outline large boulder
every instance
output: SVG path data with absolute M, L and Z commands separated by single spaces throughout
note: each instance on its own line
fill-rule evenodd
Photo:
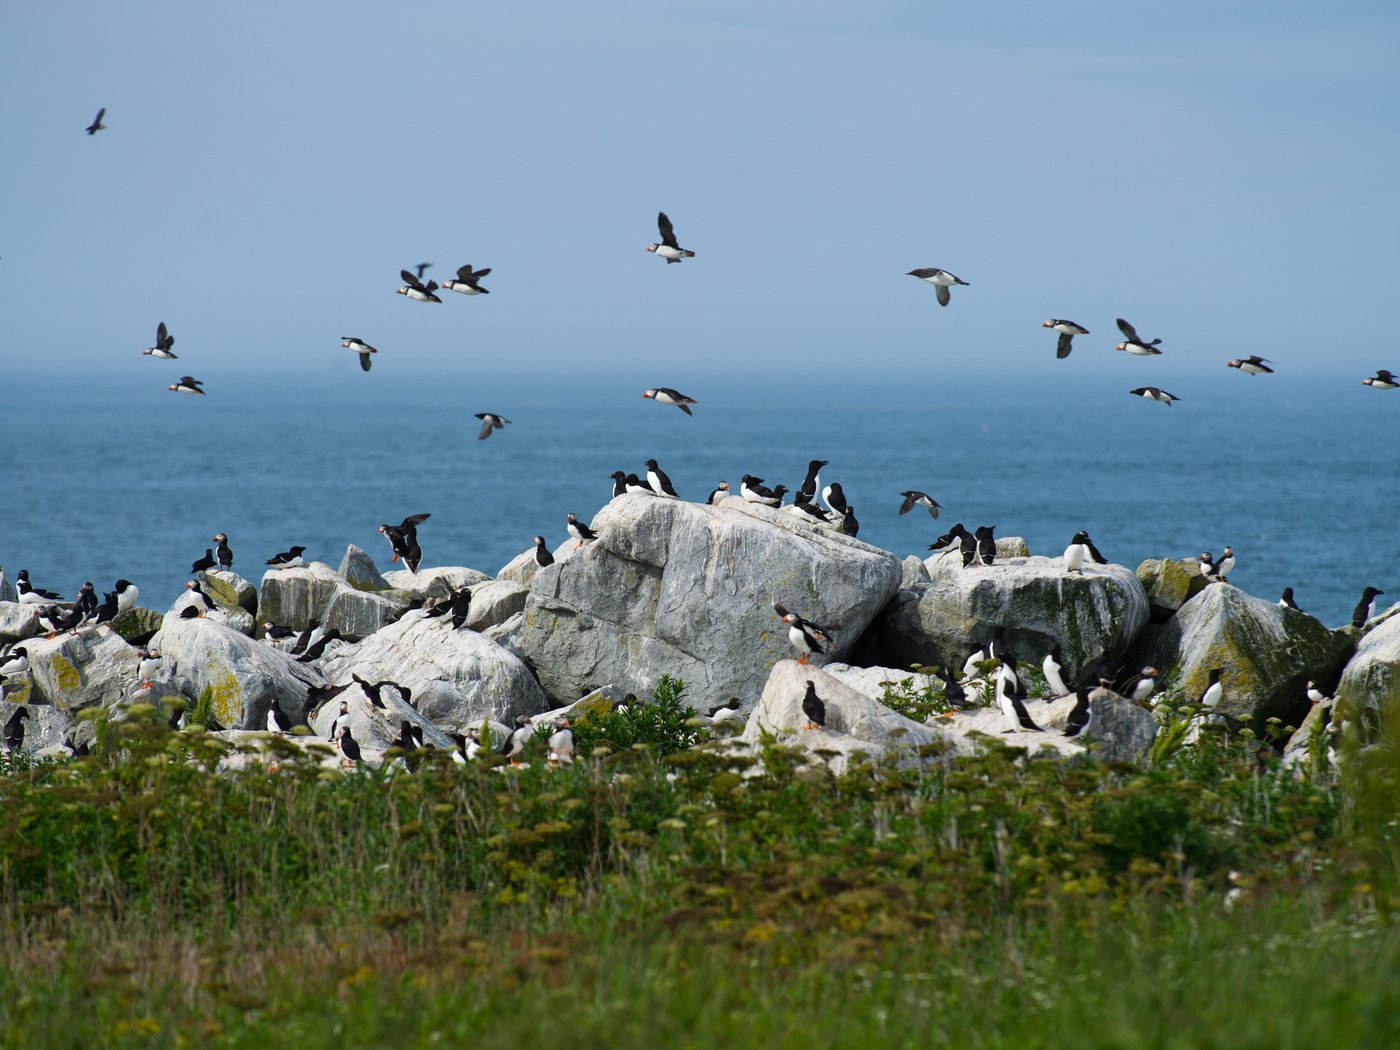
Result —
M 866 660 L 901 667 L 941 664 L 956 668 L 987 641 L 994 626 L 1005 628 L 1007 645 L 1023 660 L 1035 662 L 1057 642 L 1061 647 L 1065 678 L 1072 682 L 1103 658 L 1120 658 L 1148 620 L 1148 603 L 1140 583 L 1130 571 L 1119 565 L 1086 565 L 1082 573 L 1065 572 L 1061 558 L 1029 557 L 1015 561 L 963 567 L 959 558 L 934 558 L 927 562 L 931 580 L 903 588 L 878 619 L 863 647 Z
M 514 582 L 526 587 L 530 585 L 539 567 L 535 555 L 535 547 L 531 547 L 515 557 L 498 571 L 495 579 Z M 570 538 L 552 552 L 557 563 L 564 561 L 574 552 L 576 541 Z
M 406 721 L 422 730 L 425 746 L 450 750 L 456 745 L 450 736 L 435 725 L 410 703 L 406 703 L 393 688 L 380 689 L 380 702 L 384 705 L 383 709 L 374 706 L 360 687 L 354 684 L 323 704 L 310 714 L 309 725 L 315 735 L 330 743 L 329 733 L 340 711 L 340 701 L 346 701 L 352 737 L 360 746 L 383 750 L 396 745 L 400 737 L 401 724 Z
M 104 626 L 84 628 L 76 634 L 63 632 L 52 639 L 37 638 L 26 640 L 25 645 L 29 658 L 32 683 L 31 701 L 39 698 L 67 713 L 96 705 L 113 706 L 124 697 L 135 681 L 139 661 L 136 649 L 114 632 Z
M 343 582 L 334 591 L 322 615 L 318 617 L 327 628 L 335 627 L 344 636 L 351 639 L 359 639 L 369 636 L 394 620 L 409 604 L 402 592 L 387 590 L 376 592 L 356 588 Z
M 431 719 L 444 724 L 463 725 L 487 717 L 512 726 L 517 715 L 538 713 L 551 705 L 525 665 L 510 652 L 470 630 L 454 630 L 449 616 L 430 618 L 416 612 L 373 634 L 352 649 L 334 652 L 320 662 L 329 682 L 348 683 L 354 673 L 371 682 L 392 681 L 412 690 L 414 707 L 426 712 L 418 697 L 432 696 Z
M 441 566 L 430 568 L 421 568 L 416 574 L 402 569 L 385 573 L 383 577 L 390 587 L 406 593 L 412 598 L 427 599 L 447 598 L 453 592 L 465 587 L 474 587 L 491 579 L 488 575 L 478 570 L 456 566 Z
M 1363 725 L 1372 730 L 1381 718 L 1393 718 L 1400 709 L 1400 615 L 1388 619 L 1371 630 L 1362 638 L 1351 660 L 1347 663 L 1336 692 L 1336 699 L 1345 709 L 1358 714 Z M 1324 681 L 1328 680 L 1325 675 L 1313 676 Z
M 1351 650 L 1352 640 L 1345 631 L 1331 631 L 1310 616 L 1249 595 L 1230 584 L 1212 584 L 1186 602 L 1157 635 L 1147 660 L 1162 670 L 1167 681 L 1175 680 L 1180 700 L 1195 701 L 1205 691 L 1212 668 L 1222 668 L 1223 695 L 1219 712 L 1236 720 L 1251 722 L 1255 732 L 1262 732 L 1269 717 L 1279 717 L 1284 724 L 1297 725 L 1307 711 L 1306 681 L 1334 681 Z
M 206 570 L 202 575 L 204 591 L 216 602 L 225 607 L 242 609 L 252 617 L 256 617 L 258 605 L 258 593 L 254 585 L 239 575 L 227 570 Z
M 17 641 L 43 633 L 38 617 L 38 605 L 11 601 L 0 601 L 0 644 Z
M 849 650 L 875 614 L 897 590 L 902 568 L 895 556 L 831 530 L 810 525 L 780 511 L 727 498 L 716 507 L 648 496 L 621 496 L 602 509 L 592 524 L 599 537 L 563 562 L 540 569 L 534 577 L 521 628 L 509 640 L 535 669 L 548 693 L 561 700 L 573 699 L 602 681 L 642 695 L 651 692 L 663 673 L 683 679 L 697 698 L 738 696 L 750 703 L 760 694 L 770 664 L 792 653 L 787 630 L 776 621 L 771 604 L 775 600 L 815 622 L 840 625 L 833 660 Z
M 271 569 L 263 575 L 258 606 L 261 622 L 269 622 L 299 631 L 304 630 L 311 619 L 320 620 L 336 591 L 345 582 L 327 565 L 320 562 L 311 562 L 302 566 L 283 569 Z
M 389 583 L 384 579 L 370 555 L 356 545 L 350 543 L 340 565 L 337 574 L 351 587 L 361 591 L 380 591 L 390 588 Z
M 18 597 L 16 589 L 5 573 L 3 566 L 0 566 L 0 603 L 5 602 L 16 602 Z
M 26 715 L 23 721 L 24 737 L 19 749 L 21 753 L 37 757 L 59 753 L 72 722 L 71 718 L 58 708 L 29 701 L 10 702 L 8 698 L 0 703 L 0 725 L 5 725 L 21 705 L 25 708 Z
M 178 686 L 183 694 L 197 701 L 206 687 L 211 691 L 213 716 L 229 729 L 263 729 L 270 704 L 277 703 L 295 721 L 299 716 L 311 685 L 324 685 L 324 678 L 314 669 L 277 650 L 207 617 L 187 620 L 169 615 L 154 642 L 165 660 L 164 675 Z
M 529 592 L 529 588 L 507 580 L 495 580 L 482 583 L 473 587 L 467 622 L 467 626 L 476 631 L 482 632 L 501 624 L 524 610 Z
M 1206 588 L 1208 582 L 1200 571 L 1200 563 L 1193 559 L 1151 559 L 1141 562 L 1135 574 L 1143 586 L 1149 601 L 1151 623 L 1156 624 L 1165 623 L 1189 600 Z
M 140 606 L 136 606 L 119 613 L 112 622 L 113 629 L 131 645 L 144 646 L 161 627 L 164 618 L 161 613 Z

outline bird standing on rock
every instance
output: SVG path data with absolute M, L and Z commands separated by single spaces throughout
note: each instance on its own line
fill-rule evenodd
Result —
M 841 625 L 824 626 L 808 620 L 790 611 L 775 601 L 772 606 L 782 622 L 789 626 L 789 641 L 799 654 L 799 664 L 807 664 L 809 655 L 826 653 L 834 643 L 833 631 Z
M 1067 719 L 1066 727 L 1063 732 L 1064 737 L 1073 738 L 1078 736 L 1090 727 L 1092 719 L 1092 710 L 1090 704 L 1089 691 L 1087 687 L 1081 686 L 1076 692 L 1076 702 Z
M 213 537 L 213 541 L 217 544 L 215 554 L 219 569 L 227 572 L 231 571 L 233 563 L 233 553 L 228 544 L 228 537 L 222 532 Z
M 647 469 L 647 481 L 656 494 L 666 498 L 677 499 L 678 495 L 668 475 L 659 466 L 655 458 L 646 460 L 645 465 Z
M 542 535 L 533 537 L 534 549 L 534 559 L 538 567 L 542 568 L 554 563 L 555 559 L 551 551 L 547 548 L 545 539 Z
M 1385 592 L 1369 585 L 1364 591 L 1360 600 L 1353 610 L 1352 625 L 1358 629 L 1363 628 L 1374 612 L 1374 599 Z
M 571 512 L 567 515 L 566 524 L 567 531 L 577 542 L 574 549 L 578 550 L 585 543 L 597 539 L 597 534 L 588 526 L 579 521 L 575 513 Z
M 286 551 L 278 553 L 266 561 L 266 564 L 274 569 L 284 569 L 303 566 L 304 561 L 302 556 L 307 547 L 298 545 L 290 548 Z
M 817 696 L 814 683 L 810 680 L 806 680 L 806 689 L 802 703 L 802 711 L 808 722 L 803 728 L 808 730 L 826 727 L 826 708 L 824 702 Z

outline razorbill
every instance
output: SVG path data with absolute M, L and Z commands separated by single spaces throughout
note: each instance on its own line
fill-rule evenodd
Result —
M 1116 345 L 1114 349 L 1138 356 L 1146 356 L 1159 355 L 1163 352 L 1156 347 L 1163 341 L 1159 338 L 1148 342 L 1141 339 L 1132 325 L 1122 318 L 1117 318 L 1116 323 L 1126 339 Z
M 653 399 L 662 404 L 671 405 L 679 408 L 688 415 L 693 415 L 688 405 L 699 403 L 694 399 L 689 397 L 672 388 L 652 388 L 643 392 L 642 397 Z
M 695 252 L 680 248 L 678 244 L 672 223 L 664 212 L 660 212 L 658 216 L 658 226 L 661 239 L 661 243 L 647 245 L 646 250 L 665 259 L 668 264 L 681 262 L 685 257 L 694 257 Z
M 125 579 L 118 579 L 114 585 L 118 600 L 119 611 L 123 612 L 135 606 L 140 594 L 139 588 L 130 581 Z
M 377 349 L 358 337 L 342 337 L 341 346 L 359 355 L 360 365 L 363 371 L 367 372 L 371 370 L 371 355 L 378 352 Z
M 929 267 L 916 269 L 907 273 L 933 286 L 936 292 L 939 304 L 946 307 L 950 300 L 950 287 L 954 285 L 970 286 L 968 282 L 963 281 L 955 275 L 942 269 Z
M 829 461 L 821 460 L 810 460 L 805 477 L 797 493 L 798 497 L 809 503 L 814 502 L 820 487 L 820 481 L 819 474 L 822 467 L 828 465 Z
M 90 136 L 95 135 L 98 131 L 106 129 L 107 126 L 102 122 L 105 114 L 105 107 L 101 107 L 96 116 L 90 125 L 85 128 L 86 133 Z
M 30 666 L 27 649 L 24 645 L 16 645 L 6 654 L 0 658 L 0 677 L 11 675 L 18 675 L 28 671 Z
M 17 574 L 16 587 L 19 602 L 23 604 L 43 604 L 54 601 L 63 601 L 61 595 L 45 589 L 33 587 L 30 580 L 29 571 L 22 568 Z
M 298 662 L 309 663 L 320 658 L 332 641 L 341 640 L 342 636 L 337 628 L 332 627 L 326 629 L 319 639 L 311 642 L 303 653 L 297 657 Z
M 1092 720 L 1092 713 L 1089 696 L 1089 689 L 1081 685 L 1076 692 L 1076 703 L 1068 716 L 1063 735 L 1068 738 L 1076 737 L 1087 730 Z
M 808 501 L 800 492 L 792 505 L 791 509 L 795 510 L 822 522 L 829 522 L 832 516 L 815 504 Z
M 990 566 L 994 563 L 996 555 L 996 543 L 993 534 L 996 525 L 991 526 L 980 526 L 975 530 L 976 550 L 976 559 L 979 564 L 986 566 Z
M 658 465 L 655 458 L 646 460 L 645 465 L 647 469 L 647 481 L 656 494 L 664 497 L 674 499 L 679 498 L 669 477 Z
M 1220 679 L 1223 668 L 1214 668 L 1209 673 L 1209 681 L 1199 698 L 1198 702 L 1201 706 L 1211 708 L 1218 707 L 1223 696 L 1223 687 Z
M 612 472 L 609 476 L 614 481 L 611 498 L 618 498 L 626 493 L 626 473 L 620 470 Z
M 477 440 L 484 440 L 490 436 L 493 430 L 503 429 L 505 425 L 513 422 L 499 415 L 487 412 L 475 413 L 476 418 L 482 420 L 483 424 Z
M 1086 328 L 1071 321 L 1063 319 L 1051 319 L 1042 323 L 1042 327 L 1049 328 L 1059 333 L 1057 348 L 1057 360 L 1066 358 L 1072 353 L 1072 338 L 1076 335 L 1085 335 L 1090 334 Z
M 169 385 L 167 389 L 179 393 L 205 395 L 206 393 L 202 388 L 203 382 L 190 376 L 182 376 L 178 383 Z
M 724 703 L 708 709 L 706 716 L 712 726 L 717 724 L 742 718 L 739 699 L 735 697 Z
M 1165 403 L 1169 407 L 1180 398 L 1160 388 L 1149 386 L 1132 389 L 1130 394 L 1149 400 Z
M 1294 599 L 1294 590 L 1291 586 L 1284 589 L 1278 603 L 1281 607 L 1301 612 L 1303 612 L 1296 603 Z
M 575 513 L 571 512 L 567 515 L 566 524 L 567 531 L 577 542 L 574 550 L 579 549 L 586 542 L 592 541 L 598 538 L 596 533 L 588 526 L 579 521 Z
M 392 551 L 391 564 L 402 558 L 410 573 L 415 573 L 421 560 L 422 552 L 416 537 L 416 527 L 430 517 L 430 512 L 407 516 L 399 525 L 381 524 L 378 530 L 390 542 Z
M 657 494 L 646 481 L 641 479 L 634 473 L 628 473 L 623 482 L 625 494 L 631 494 L 655 496 Z
M 1375 376 L 1362 379 L 1362 385 L 1367 385 L 1377 389 L 1389 390 L 1400 387 L 1400 381 L 1387 369 L 1378 369 Z
M 1227 366 L 1251 375 L 1264 374 L 1271 374 L 1275 371 L 1270 366 L 1268 360 L 1256 355 L 1241 359 L 1233 359 L 1227 362 Z
M 859 523 L 856 517 L 853 505 L 847 504 L 846 513 L 842 516 L 841 529 L 843 534 L 854 538 L 858 537 Z
M 1082 566 L 1086 561 L 1092 564 L 1107 564 L 1106 560 L 1097 549 L 1086 532 L 1082 530 L 1074 535 L 1064 553 L 1064 559 L 1065 571 L 1082 572 Z
M 901 493 L 904 499 L 897 514 L 902 515 L 906 514 L 916 506 L 922 506 L 927 509 L 932 519 L 937 520 L 942 506 L 926 493 L 916 490 L 907 490 Z
M 769 489 L 763 485 L 763 479 L 746 473 L 741 478 L 740 495 L 744 501 L 771 506 L 779 506 L 786 490 L 785 486 L 780 486 L 776 489 Z
M 442 287 L 447 290 L 469 295 L 489 294 L 489 290 L 479 285 L 480 280 L 491 273 L 491 267 L 473 271 L 471 264 L 465 264 L 457 269 L 457 279 L 449 279 L 443 282 Z
M 216 562 L 212 548 L 206 548 L 204 556 L 196 560 L 191 567 L 191 573 L 200 573 L 215 568 Z
M 844 516 L 848 510 L 848 506 L 841 483 L 832 483 L 822 488 L 821 498 L 831 512 L 839 516 Z
M 31 716 L 26 706 L 20 704 L 11 714 L 5 723 L 3 729 L 3 741 L 5 749 L 9 752 L 19 751 L 23 746 L 25 734 L 25 721 Z
M 1376 596 L 1386 593 L 1369 585 L 1364 591 L 1360 600 L 1353 610 L 1352 619 L 1352 625 L 1360 630 L 1374 613 L 1374 600 Z
M 396 289 L 396 294 L 404 295 L 415 301 L 440 303 L 443 301 L 435 294 L 439 286 L 431 279 L 425 284 L 420 281 L 418 277 L 406 270 L 401 270 L 401 277 L 406 284 Z
M 996 702 L 1003 716 L 1011 725 L 1002 732 L 1012 732 L 1020 730 L 1043 732 L 1042 728 L 1036 724 L 1029 714 L 1024 704 L 1014 688 L 1008 689 L 1009 679 L 998 673 L 995 689 Z
M 158 324 L 155 345 L 142 351 L 143 355 L 164 359 L 177 359 L 177 355 L 171 351 L 176 339 L 168 333 L 166 324 L 162 321 Z
M 304 563 L 303 556 L 306 547 L 298 545 L 290 548 L 286 551 L 276 554 L 264 563 L 276 570 L 302 566 Z
M 1042 672 L 1051 691 L 1052 697 L 1068 695 L 1071 691 L 1067 687 L 1061 675 L 1062 667 L 1059 661 L 1061 653 L 1060 644 L 1054 644 L 1042 661 Z

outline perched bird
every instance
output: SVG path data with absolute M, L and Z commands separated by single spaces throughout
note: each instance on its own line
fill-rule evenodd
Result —
M 763 485 L 763 479 L 747 474 L 742 476 L 741 481 L 740 494 L 745 501 L 775 507 L 780 507 L 787 490 L 786 486 L 780 485 L 772 490 Z
M 290 548 L 286 551 L 276 554 L 264 563 L 276 570 L 302 566 L 304 563 L 303 556 L 306 546 L 297 545 Z
M 317 660 L 322 656 L 325 650 L 332 641 L 339 640 L 343 637 L 337 628 L 332 627 L 325 630 L 324 634 L 317 640 L 310 643 L 302 654 L 297 657 L 298 662 L 307 663 Z
M 340 728 L 339 746 L 347 765 L 352 767 L 361 760 L 361 751 L 351 732 L 350 726 L 346 724 Z
M 1228 582 L 1228 574 L 1234 568 L 1236 561 L 1232 548 L 1228 545 L 1223 548 L 1221 558 L 1214 564 L 1214 574 L 1220 582 Z
M 1062 667 L 1059 661 L 1061 654 L 1061 648 L 1059 644 L 1054 644 L 1042 661 L 1042 672 L 1050 689 L 1053 697 L 1068 695 L 1071 691 L 1066 685 L 1061 675 Z
M 448 279 L 441 285 L 444 289 L 468 295 L 489 294 L 489 290 L 479 286 L 479 281 L 491 272 L 490 268 L 473 271 L 471 264 L 466 264 L 458 268 L 456 279 Z
M 1115 321 L 1125 337 L 1124 341 L 1117 344 L 1114 349 L 1139 356 L 1146 356 L 1159 355 L 1163 352 L 1156 347 L 1162 342 L 1160 338 L 1147 342 L 1141 339 L 1132 325 L 1121 317 Z
M 5 723 L 3 729 L 3 742 L 6 751 L 12 753 L 20 750 L 23 746 L 25 735 L 25 721 L 31 716 L 26 706 L 20 704 L 12 713 Z
M 52 639 L 60 631 L 64 629 L 63 625 L 66 621 L 67 615 L 63 609 L 56 605 L 43 605 L 38 608 L 37 613 L 41 625 L 47 633 L 46 637 Z
M 60 595 L 49 590 L 33 587 L 27 569 L 20 569 L 17 575 L 15 584 L 19 602 L 23 604 L 44 604 L 48 602 L 63 600 Z
M 192 377 L 188 376 L 183 376 L 178 383 L 169 385 L 167 389 L 179 393 L 205 395 L 206 393 L 202 388 L 203 382 Z
M 401 558 L 411 574 L 416 572 L 422 556 L 422 552 L 416 538 L 416 527 L 430 517 L 430 512 L 408 516 L 398 525 L 382 524 L 377 531 L 390 541 L 392 554 L 391 563 L 396 562 Z
M 1200 574 L 1207 579 L 1208 582 L 1218 582 L 1216 574 L 1216 565 L 1214 557 L 1211 552 L 1202 552 L 1197 558 Z
M 1294 590 L 1291 586 L 1285 588 L 1278 603 L 1281 607 L 1301 612 L 1302 611 L 1296 603 L 1294 599 Z
M 969 566 L 976 556 L 977 542 L 975 537 L 959 522 L 929 546 L 929 550 L 940 552 L 950 550 L 956 542 L 959 547 L 964 567 Z
M 971 286 L 950 272 L 936 268 L 919 268 L 907 273 L 933 286 L 936 292 L 939 304 L 946 307 L 950 300 L 950 287 L 954 285 Z
M 1352 625 L 1360 630 L 1374 613 L 1374 600 L 1377 596 L 1386 593 L 1369 585 L 1364 591 L 1360 600 L 1353 610 L 1352 619 Z
M 518 764 L 518 756 L 522 754 L 534 732 L 534 721 L 532 716 L 521 715 L 516 718 L 517 727 L 506 739 L 499 753 L 511 760 L 512 764 Z
M 90 125 L 85 128 L 86 133 L 90 136 L 95 135 L 98 131 L 106 129 L 107 126 L 102 122 L 105 114 L 105 107 L 99 109 L 96 116 Z
M 1059 333 L 1057 348 L 1057 360 L 1066 358 L 1072 353 L 1072 340 L 1075 335 L 1085 335 L 1089 334 L 1088 330 L 1072 321 L 1061 319 L 1051 319 L 1042 323 L 1042 327 L 1049 328 Z
M 1222 668 L 1214 668 L 1209 673 L 1209 681 L 1207 686 L 1200 696 L 1198 701 L 1201 706 L 1211 708 L 1218 707 L 1223 695 L 1223 687 L 1220 679 L 1222 672 Z
M 1129 681 L 1124 687 L 1120 694 L 1140 704 L 1145 703 L 1151 696 L 1155 690 L 1160 673 L 1155 667 L 1147 666 L 1142 669 L 1141 673 Z
M 1089 691 L 1087 687 L 1081 685 L 1076 692 L 1076 703 L 1068 716 L 1063 735 L 1068 738 L 1075 738 L 1088 729 L 1092 720 L 1092 713 L 1089 696 Z
M 1019 729 L 1028 731 L 1043 732 L 1042 728 L 1036 724 L 1029 714 L 1022 700 L 1014 688 L 1008 688 L 1009 682 L 1005 676 L 998 674 L 995 690 L 995 698 L 1003 716 L 1011 725 L 1002 732 L 1013 732 Z
M 478 435 L 478 440 L 484 440 L 490 436 L 494 429 L 503 429 L 505 425 L 511 423 L 511 421 L 497 414 L 487 412 L 475 413 L 475 417 L 483 421 L 482 427 Z
M 789 641 L 799 654 L 799 664 L 807 664 L 809 655 L 826 653 L 834 643 L 833 631 L 841 625 L 824 626 L 808 620 L 788 610 L 775 601 L 772 606 L 782 622 L 789 626 Z
M 810 729 L 826 728 L 826 710 L 824 702 L 817 696 L 814 683 L 810 680 L 806 680 L 806 689 L 802 703 L 803 713 L 807 720 L 804 729 Z
M 653 388 L 645 391 L 642 395 L 643 399 L 651 398 L 662 404 L 671 405 L 679 408 L 688 415 L 693 415 L 688 405 L 699 403 L 694 399 L 686 396 L 671 388 Z
M 618 498 L 626 493 L 626 482 L 627 474 L 621 470 L 613 471 L 610 477 L 614 481 L 611 498 Z
M 554 563 L 555 560 L 553 555 L 547 547 L 545 537 L 536 535 L 538 536 L 533 537 L 534 549 L 534 556 L 537 566 L 542 568 Z
M 832 518 L 827 512 L 815 504 L 808 501 L 800 492 L 795 498 L 792 508 L 818 521 L 829 522 Z
M 119 602 L 117 592 L 104 592 L 103 601 L 95 608 L 93 617 L 95 625 L 100 626 L 104 624 L 110 624 L 116 617 L 119 611 Z
M 274 699 L 269 707 L 265 725 L 266 731 L 282 736 L 293 727 L 293 722 Z
M 430 262 L 421 262 L 415 266 L 416 276 L 421 280 L 427 268 L 431 268 L 434 264 Z
M 215 554 L 219 569 L 223 571 L 231 571 L 233 563 L 233 553 L 228 544 L 228 537 L 222 532 L 211 538 L 216 543 Z
M 14 646 L 7 654 L 0 658 L 0 677 L 23 674 L 28 671 L 30 666 L 27 649 L 23 644 Z
M 449 603 L 453 630 L 460 630 L 466 623 L 469 615 L 472 593 L 469 587 L 463 587 L 453 593 Z M 401 689 L 402 693 L 407 694 L 407 689 Z
M 942 506 L 926 493 L 916 490 L 906 490 L 900 494 L 905 498 L 898 512 L 901 515 L 907 514 L 915 505 L 926 507 L 932 519 L 937 520 Z
M 838 483 L 830 483 L 821 490 L 822 500 L 831 512 L 839 516 L 845 516 L 848 506 L 842 486 Z
M 575 513 L 571 512 L 567 515 L 566 524 L 567 531 L 577 542 L 574 550 L 578 549 L 586 542 L 597 540 L 597 535 L 589 526 L 579 522 Z
M 574 738 L 570 721 L 566 718 L 562 718 L 559 722 L 555 731 L 550 736 L 548 740 L 549 759 L 553 762 L 561 762 L 570 765 L 574 760 Z
M 1306 682 L 1305 692 L 1310 704 L 1314 705 L 1328 701 L 1330 698 L 1319 689 L 1317 687 L 1314 681 L 1310 680 Z
M 1362 385 L 1367 385 L 1377 389 L 1388 390 L 1400 387 L 1400 380 L 1395 377 L 1389 369 L 1379 369 L 1374 376 L 1362 380 Z
M 656 491 L 650 487 L 648 482 L 640 478 L 634 473 L 630 473 L 625 476 L 623 484 L 624 492 L 630 494 L 657 496 Z
M 129 580 L 119 578 L 115 583 L 115 592 L 118 598 L 118 611 L 123 612 L 135 606 L 140 594 L 139 588 Z
M 187 582 L 185 586 L 195 600 L 186 609 L 194 609 L 197 616 L 214 610 L 215 604 L 204 591 L 198 581 L 191 580 Z
M 144 648 L 137 649 L 138 662 L 137 677 L 139 689 L 147 689 L 152 687 L 154 676 L 161 670 L 163 663 L 163 656 L 157 651 Z
M 82 611 L 85 620 L 91 618 L 96 612 L 98 605 L 98 601 L 93 583 L 87 580 L 81 587 L 77 595 L 75 602 L 76 607 Z
M 797 497 L 801 498 L 803 502 L 814 503 L 818 494 L 821 490 L 819 473 L 822 467 L 828 465 L 829 461 L 815 459 L 810 461 L 803 481 L 797 492 Z
M 1130 394 L 1146 399 L 1163 403 L 1169 407 L 1180 398 L 1162 389 L 1150 386 L 1132 389 Z
M 711 725 L 715 725 L 742 718 L 741 706 L 739 698 L 735 697 L 724 703 L 711 708 L 705 713 Z
M 158 324 L 155 345 L 143 350 L 143 355 L 164 359 L 177 359 L 177 355 L 170 351 L 176 341 L 168 332 L 166 324 L 162 321 Z
M 841 529 L 842 533 L 853 538 L 857 537 L 859 529 L 859 523 L 856 517 L 853 505 L 847 504 L 846 513 L 842 516 Z
M 443 301 L 435 294 L 439 286 L 431 279 L 425 284 L 407 270 L 403 270 L 400 277 L 405 281 L 405 285 L 396 289 L 396 294 L 404 295 L 413 300 L 423 302 L 441 303 Z
M 1271 374 L 1275 371 L 1269 365 L 1268 360 L 1256 355 L 1241 359 L 1233 359 L 1227 362 L 1227 367 L 1233 368 L 1252 375 L 1263 374 Z
M 366 372 L 370 371 L 372 363 L 371 355 L 377 353 L 377 349 L 358 337 L 342 337 L 341 346 L 359 355 L 361 369 Z
M 407 720 L 401 720 L 399 737 L 393 746 L 404 753 L 398 759 L 409 772 L 416 772 L 419 763 L 419 759 L 416 753 L 421 749 L 421 728 L 415 726 Z
M 980 565 L 990 566 L 994 563 L 996 555 L 996 544 L 993 534 L 996 525 L 991 526 L 980 526 L 975 530 L 976 548 L 976 559 Z
M 707 498 L 706 503 L 709 505 L 715 505 L 723 498 L 729 495 L 730 491 L 730 487 L 727 481 L 722 480 L 717 483 L 716 487 Z
M 664 212 L 660 212 L 658 216 L 658 224 L 661 240 L 659 244 L 647 245 L 646 250 L 665 259 L 668 264 L 677 263 L 688 257 L 694 257 L 695 252 L 680 248 L 678 244 L 672 223 Z
M 647 469 L 647 482 L 657 495 L 667 498 L 675 499 L 679 497 L 669 477 L 659 466 L 656 460 L 652 458 L 644 462 Z
M 342 725 L 349 725 L 349 702 L 342 698 L 339 702 L 339 710 L 333 719 L 330 729 L 327 735 L 327 740 L 334 740 Z
M 1087 533 L 1081 530 L 1075 534 L 1064 552 L 1065 572 L 1082 572 L 1082 566 L 1085 561 L 1106 565 L 1106 561 L 1094 546 Z
M 212 548 L 206 548 L 204 556 L 196 560 L 191 567 L 191 573 L 197 574 L 214 568 L 216 564 L 214 553 Z

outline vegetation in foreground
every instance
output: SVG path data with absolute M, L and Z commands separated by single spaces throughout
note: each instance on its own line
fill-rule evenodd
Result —
M 1345 762 L 1343 778 L 1319 755 L 1296 778 L 1260 756 L 1249 738 L 1213 738 L 1159 757 L 1150 767 L 1036 760 L 1008 748 L 912 770 L 861 767 L 840 778 L 805 770 L 778 744 L 754 761 L 702 750 L 668 753 L 682 725 L 666 713 L 680 700 L 674 688 L 625 746 L 610 750 L 608 731 L 591 738 L 598 755 L 566 768 L 466 766 L 429 760 L 414 775 L 331 774 L 276 740 L 278 772 L 212 773 L 227 745 L 198 731 L 171 733 L 153 719 L 113 726 L 106 755 L 0 775 L 0 1046 L 518 1045 L 550 1038 L 569 1046 L 740 1046 L 885 1045 L 1318 1046 L 1400 1045 L 1400 942 L 1390 915 L 1400 897 L 1395 836 L 1400 794 L 1394 746 L 1368 749 Z

